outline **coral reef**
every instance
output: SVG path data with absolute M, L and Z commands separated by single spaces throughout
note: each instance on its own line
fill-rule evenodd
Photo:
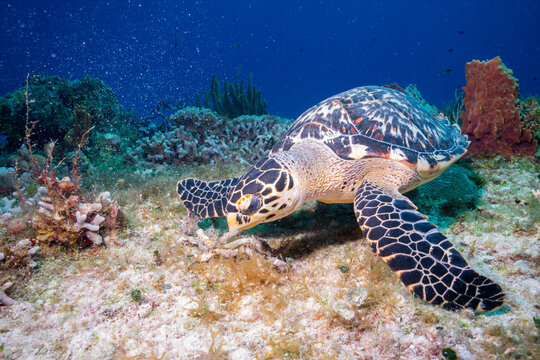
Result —
M 499 154 L 503 156 L 519 156 L 534 155 L 537 145 L 534 134 L 533 124 L 527 124 L 524 120 L 523 109 L 519 97 L 518 80 L 514 78 L 512 71 L 503 64 L 499 56 L 489 61 L 480 61 L 474 60 L 465 65 L 465 72 L 467 83 L 463 89 L 465 93 L 464 101 L 465 109 L 461 117 L 463 121 L 462 132 L 468 135 L 470 142 L 469 154 L 483 154 L 492 155 Z
M 479 181 L 477 175 L 471 170 L 457 163 L 449 168 L 437 178 L 411 191 L 407 195 L 420 210 L 423 213 L 429 215 L 430 219 L 435 222 L 438 226 L 446 227 L 455 221 L 459 214 L 475 208 L 475 204 L 479 197 L 480 186 L 474 181 Z
M 5 194 L 13 192 L 15 190 L 14 177 L 14 173 L 15 169 L 11 167 L 8 168 L 4 167 L 0 167 L 0 194 Z
M 416 100 L 420 105 L 423 108 L 428 112 L 434 116 L 439 116 L 440 112 L 435 106 L 424 99 L 421 94 L 416 85 L 417 84 L 409 84 L 405 89 L 405 91 L 408 95 Z
M 407 95 L 418 102 L 420 106 L 433 115 L 440 117 L 441 113 L 434 105 L 426 101 L 422 96 L 420 92 L 417 88 L 416 84 L 410 84 L 404 89 L 394 82 L 394 83 L 388 85 L 384 85 L 385 87 L 393 89 L 403 93 Z
M 34 140 L 37 147 L 41 147 L 52 139 L 64 141 L 58 144 L 62 146 L 73 145 L 77 146 L 83 133 L 92 126 L 97 126 L 100 131 L 108 132 L 112 131 L 129 134 L 129 129 L 136 119 L 133 113 L 126 112 L 119 103 L 113 91 L 100 79 L 86 77 L 76 81 L 72 81 L 55 76 L 47 76 L 36 74 L 28 77 L 28 90 L 31 97 L 30 102 L 33 103 L 32 110 L 29 114 L 29 121 L 40 121 L 40 136 Z M 7 143 L 4 150 L 11 151 L 19 147 L 25 135 L 25 123 L 20 120 L 25 118 L 26 112 L 25 94 L 26 89 L 24 86 L 0 98 L 0 134 L 7 136 Z
M 534 134 L 534 139 L 538 144 L 540 141 L 540 106 L 538 97 L 529 97 L 522 103 L 524 116 L 524 127 L 533 130 Z
M 75 170 L 74 175 L 77 181 L 73 181 L 67 177 L 60 180 L 56 176 L 56 168 L 50 172 L 50 161 L 46 167 L 38 171 L 38 175 L 22 189 L 15 177 L 14 186 L 14 194 L 18 194 L 19 200 L 6 197 L 2 199 L 0 222 L 7 229 L 7 238 L 0 239 L 0 251 L 2 255 L 2 267 L 13 268 L 25 264 L 32 268 L 37 265 L 31 258 L 40 247 L 48 248 L 55 244 L 59 244 L 67 247 L 95 245 L 100 245 L 105 242 L 104 237 L 112 234 L 122 223 L 122 217 L 115 199 L 111 199 L 109 192 L 103 192 L 90 201 L 81 189 L 78 176 Z M 41 185 L 36 189 L 34 195 L 32 189 L 35 184 Z
M 27 118 L 23 135 L 26 145 L 9 158 L 12 168 L 0 168 L 0 306 L 4 306 L 0 326 L 0 358 L 60 358 L 179 359 L 228 358 L 235 359 L 274 358 L 295 359 L 412 358 L 529 358 L 538 352 L 538 240 L 540 215 L 538 163 L 530 159 L 517 158 L 507 161 L 501 157 L 457 163 L 435 180 L 410 193 L 414 202 L 426 212 L 481 272 L 501 283 L 508 295 L 508 307 L 493 316 L 475 316 L 471 311 L 449 312 L 414 298 L 363 240 L 351 204 L 327 204 L 311 202 L 287 218 L 254 227 L 241 236 L 228 238 L 237 249 L 213 247 L 226 238 L 224 219 L 208 220 L 203 224 L 186 215 L 173 190 L 179 171 L 192 171 L 204 178 L 234 177 L 243 172 L 239 167 L 251 165 L 268 152 L 291 122 L 271 115 L 246 115 L 230 118 L 209 109 L 166 107 L 166 122 L 124 128 L 140 136 L 138 141 L 104 125 L 85 140 L 96 120 L 89 116 L 91 106 L 74 101 L 69 115 L 70 127 L 64 134 L 64 147 L 55 150 L 54 144 L 43 142 L 45 157 L 37 155 L 30 137 L 35 125 Z M 519 106 L 527 124 L 538 124 L 538 102 L 532 97 Z M 393 88 L 405 92 L 439 117 L 438 110 L 424 100 L 413 85 L 404 90 L 393 84 Z M 117 233 L 123 222 L 123 213 L 130 218 L 129 229 Z M 120 205 L 104 190 L 118 191 Z M 53 157 L 63 159 L 53 165 Z M 73 162 L 70 170 L 63 164 Z
M 100 245 L 104 242 L 103 236 L 112 233 L 122 222 L 116 199 L 112 200 L 109 192 L 102 192 L 90 202 L 88 196 L 82 191 L 80 169 L 81 152 L 91 128 L 80 135 L 80 142 L 73 156 L 73 165 L 71 169 L 73 180 L 67 177 L 58 180 L 57 172 L 65 157 L 53 167 L 54 141 L 46 150 L 47 158 L 41 165 L 34 154 L 34 144 L 31 138 L 38 123 L 29 121 L 29 106 L 28 91 L 26 91 L 26 100 L 27 114 L 25 124 L 25 151 L 18 150 L 27 160 L 25 166 L 30 169 L 20 169 L 17 162 L 11 172 L 12 176 L 9 190 L 13 190 L 11 196 L 16 196 L 18 200 L 6 197 L 2 199 L 4 204 L 1 209 L 0 223 L 6 226 L 7 231 L 0 234 L 0 267 L 10 269 L 26 264 L 31 268 L 37 265 L 31 258 L 42 247 L 49 249 L 51 245 L 60 244 L 66 247 Z M 18 201 L 18 206 L 13 205 Z
M 238 161 L 245 164 L 251 164 L 266 154 L 290 124 L 289 120 L 269 115 L 258 116 L 246 115 L 232 119 L 228 119 L 208 109 L 190 107 L 177 111 L 169 120 L 169 129 L 163 132 L 159 131 L 154 132 L 152 136 L 145 137 L 137 141 L 137 147 L 128 147 L 125 155 L 127 162 L 134 163 L 141 161 L 158 164 L 177 164 L 196 161 L 200 163 L 213 163 L 218 160 L 233 161 Z
M 84 245 L 101 245 L 103 241 L 103 236 L 109 233 L 117 227 L 118 206 L 108 192 L 101 193 L 92 201 L 83 201 L 80 192 L 68 177 L 61 180 L 50 178 L 46 187 L 42 187 L 38 192 L 42 195 L 37 203 L 38 207 L 32 218 L 32 225 L 36 232 L 36 240 L 47 245 L 54 244 L 60 244 L 70 246 L 77 244 Z
M 451 124 L 456 124 L 461 127 L 462 125 L 461 115 L 464 110 L 464 106 L 463 102 L 464 94 L 461 89 L 456 89 L 454 99 L 442 106 L 441 111 L 447 118 Z

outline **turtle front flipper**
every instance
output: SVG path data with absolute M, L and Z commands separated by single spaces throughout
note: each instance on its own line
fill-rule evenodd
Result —
M 206 182 L 195 179 L 185 179 L 178 182 L 177 187 L 177 191 L 180 198 L 188 210 L 203 218 L 222 217 L 226 215 L 227 197 L 230 189 L 234 187 L 240 178 L 233 178 L 219 181 Z
M 356 193 L 354 202 L 356 218 L 373 251 L 385 261 L 412 293 L 427 302 L 438 305 L 450 310 L 470 308 L 477 312 L 491 311 L 503 305 L 505 296 L 500 286 L 473 270 L 467 262 L 444 235 L 437 230 L 435 225 L 428 222 L 427 217 L 419 212 L 410 200 L 392 188 L 376 182 L 365 181 Z

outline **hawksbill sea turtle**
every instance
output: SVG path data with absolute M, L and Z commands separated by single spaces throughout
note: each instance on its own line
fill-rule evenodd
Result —
M 229 231 L 248 229 L 258 224 L 283 218 L 297 210 L 306 202 L 316 200 L 328 203 L 354 203 L 356 218 L 373 252 L 385 261 L 412 293 L 427 302 L 452 310 L 469 308 L 477 312 L 491 311 L 503 305 L 505 296 L 499 285 L 476 272 L 450 242 L 407 197 L 402 194 L 437 177 L 449 166 L 465 154 L 468 143 L 466 136 L 461 135 L 459 127 L 450 125 L 446 119 L 439 120 L 422 108 L 419 103 L 399 91 L 384 87 L 367 86 L 356 88 L 331 97 L 306 111 L 296 120 L 274 146 L 269 155 L 259 161 L 241 177 L 206 183 L 196 179 L 185 179 L 178 182 L 177 191 L 186 208 L 204 218 L 226 216 Z

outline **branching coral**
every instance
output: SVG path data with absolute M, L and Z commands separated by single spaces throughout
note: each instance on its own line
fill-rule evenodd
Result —
M 464 103 L 465 109 L 461 117 L 463 121 L 462 132 L 468 135 L 470 141 L 469 152 L 477 154 L 499 154 L 505 156 L 532 155 L 535 153 L 537 142 L 534 138 L 534 130 L 531 125 L 525 123 L 519 98 L 518 80 L 513 77 L 513 72 L 503 64 L 499 56 L 489 61 L 480 61 L 474 60 L 466 64 L 465 69 L 467 84 L 463 89 L 465 93 Z
M 201 98 L 200 93 L 197 93 L 195 104 L 198 107 L 205 106 L 203 107 L 210 108 L 210 99 L 213 105 L 213 110 L 219 114 L 230 118 L 234 118 L 243 115 L 259 115 L 268 114 L 266 102 L 262 100 L 261 92 L 256 89 L 252 82 L 254 74 L 250 74 L 246 92 L 244 92 L 244 79 L 239 84 L 238 80 L 240 68 L 236 74 L 235 83 L 230 83 L 225 81 L 223 87 L 223 92 L 221 92 L 220 85 L 217 75 L 213 75 L 211 83 L 210 92 L 204 94 L 204 104 L 201 103 Z
M 14 183 L 22 206 L 28 214 L 32 209 L 31 224 L 35 231 L 35 241 L 47 245 L 55 243 L 71 246 L 76 244 L 85 245 L 93 244 L 100 245 L 103 241 L 102 236 L 117 226 L 118 207 L 115 200 L 111 200 L 108 192 L 102 193 L 90 202 L 81 189 L 79 167 L 79 161 L 82 147 L 92 128 L 87 129 L 80 137 L 80 141 L 73 159 L 72 173 L 73 181 L 68 176 L 60 180 L 56 176 L 58 168 L 62 164 L 63 159 L 53 167 L 54 142 L 50 146 L 44 166 L 37 163 L 33 149 L 34 145 L 31 139 L 37 122 L 30 122 L 29 117 L 29 92 L 27 83 L 26 96 L 27 115 L 25 126 L 25 136 L 26 152 L 28 156 L 28 166 L 35 182 L 41 186 L 34 197 L 26 200 L 15 176 Z M 18 169 L 17 164 L 14 170 L 15 175 Z
M 252 163 L 265 155 L 286 129 L 289 124 L 287 120 L 269 115 L 259 116 L 247 115 L 238 117 L 230 120 L 208 109 L 188 107 L 179 111 L 173 115 L 169 121 L 170 126 L 168 131 L 164 132 L 157 131 L 150 137 L 145 137 L 137 141 L 137 147 L 127 149 L 126 160 L 135 163 L 139 161 L 161 164 L 176 164 L 188 161 L 197 161 L 201 163 L 211 163 L 217 160 L 230 160 L 248 164 Z
M 446 115 L 447 118 L 451 124 L 458 124 L 460 127 L 462 123 L 461 119 L 461 115 L 464 110 L 464 106 L 463 102 L 464 94 L 461 90 L 456 89 L 455 94 L 454 100 L 451 101 L 445 105 L 441 109 L 442 113 Z
M 50 179 L 47 188 L 42 188 L 44 195 L 38 203 L 38 209 L 32 218 L 32 225 L 36 231 L 36 238 L 39 242 L 48 244 L 55 243 L 71 246 L 78 243 L 82 245 L 101 245 L 103 241 L 103 235 L 115 228 L 117 224 L 118 208 L 108 192 L 101 193 L 91 202 L 81 200 L 80 192 L 69 178 L 65 178 L 60 181 Z

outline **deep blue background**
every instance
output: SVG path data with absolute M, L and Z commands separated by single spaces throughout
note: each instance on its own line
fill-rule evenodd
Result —
M 50 1 L 0 0 L 0 96 L 15 89 L 23 83 L 27 73 L 34 72 L 79 78 L 85 75 L 99 77 L 109 84 L 126 107 L 136 107 L 139 115 L 145 115 L 156 106 L 157 99 L 168 96 L 181 101 L 193 98 L 196 90 L 207 90 L 213 72 L 221 79 L 233 80 L 239 66 L 243 66 L 241 76 L 247 78 L 250 72 L 254 73 L 254 81 L 268 102 L 270 112 L 293 118 L 308 107 L 329 96 L 356 86 L 397 82 L 402 86 L 415 82 L 426 99 L 438 105 L 452 99 L 456 88 L 465 85 L 464 64 L 472 59 L 486 60 L 499 55 L 520 81 L 522 94 L 540 94 L 540 57 L 540 0 L 512 1 L 500 0 L 478 1 L 311 1 L 297 2 L 284 0 L 264 1 L 126 1 Z

